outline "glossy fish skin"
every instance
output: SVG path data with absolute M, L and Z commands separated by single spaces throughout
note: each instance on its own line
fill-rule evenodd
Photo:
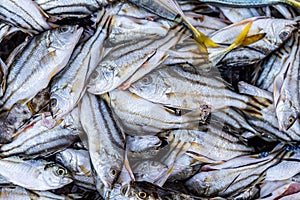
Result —
M 79 150 L 69 148 L 65 150 L 57 153 L 56 156 L 56 161 L 60 164 L 67 168 L 71 173 L 74 180 L 74 183 L 79 186 L 85 188 L 92 190 L 96 190 L 94 176 L 93 178 L 91 163 L 90 164 L 90 159 L 89 152 L 86 150 L 81 149 Z
M 97 99 L 95 95 L 87 93 L 82 99 L 80 103 L 80 118 L 82 126 L 84 130 L 87 135 L 88 141 L 88 149 L 91 157 L 91 161 L 96 172 L 99 177 L 107 190 L 110 190 L 115 182 L 123 166 L 124 159 L 125 155 L 125 137 L 122 132 L 113 118 L 111 111 L 107 104 L 101 99 Z
M 292 49 L 286 62 L 287 67 L 285 72 L 280 72 L 285 74 L 280 76 L 284 76 L 283 81 L 281 86 L 279 86 L 275 79 L 274 88 L 274 103 L 276 106 L 276 115 L 278 119 L 279 126 L 279 130 L 283 130 L 283 129 L 287 131 L 297 120 L 300 113 L 299 86 L 298 79 L 300 72 L 300 33 L 297 33 L 293 36 L 295 37 Z M 279 89 L 281 91 L 275 91 Z M 284 66 L 282 68 L 286 69 Z M 282 82 L 280 80 L 279 84 Z
M 163 21 L 162 22 L 158 21 L 152 21 L 141 18 L 137 18 L 129 16 L 119 15 L 115 15 L 112 21 L 109 34 L 105 42 L 105 47 L 111 47 L 122 44 L 129 43 L 132 41 L 136 41 L 141 40 L 147 38 L 158 38 L 165 37 L 168 33 L 170 25 Z
M 28 189 L 33 190 L 48 190 L 60 188 L 72 182 L 69 174 L 66 169 L 54 163 L 43 160 L 26 160 L 28 161 L 23 160 L 18 157 L 7 157 L 9 158 L 4 158 L 0 160 L 0 174 L 5 177 L 8 181 Z M 23 172 L 26 171 L 26 173 Z
M 177 130 L 170 132 L 180 138 L 189 136 L 189 141 L 187 142 L 191 144 L 191 147 L 187 150 L 186 154 L 194 158 L 203 162 L 210 163 L 217 163 L 223 161 L 229 160 L 236 157 L 245 155 L 249 155 L 254 153 L 254 148 L 248 146 L 242 143 L 237 135 L 234 135 L 223 130 L 221 125 L 215 123 L 208 126 L 208 131 L 184 130 Z
M 50 17 L 51 21 L 55 21 L 57 19 L 61 19 L 69 17 L 69 18 L 74 17 L 80 18 L 81 17 L 85 17 L 94 13 L 102 6 L 108 5 L 111 1 L 103 0 L 92 0 L 88 1 L 84 0 L 74 0 L 70 1 L 58 0 L 51 0 L 53 1 L 45 0 L 34 0 L 41 8 L 43 11 L 47 13 Z
M 45 120 L 52 120 L 52 116 L 46 116 L 44 120 L 42 117 L 36 119 L 20 131 L 16 133 L 14 138 L 12 142 L 4 145 L 0 149 L 0 153 L 1 157 L 6 157 L 16 155 L 23 156 L 27 157 L 44 156 L 50 155 L 56 152 L 64 149 L 68 147 L 78 139 L 79 129 L 73 125 L 73 121 L 69 121 L 66 119 L 61 123 L 50 129 L 43 125 Z
M 128 135 L 127 137 L 126 135 L 126 145 L 129 151 L 138 152 L 144 151 L 150 148 L 157 148 L 161 145 L 162 141 L 156 136 L 132 136 Z
M 162 200 L 172 200 L 174 199 L 179 200 L 183 199 L 187 200 L 202 199 L 202 198 L 189 195 L 174 191 L 169 189 L 165 189 L 158 186 L 145 181 L 137 181 L 129 183 L 129 186 L 126 186 L 122 187 L 124 188 L 122 193 L 124 196 L 133 197 L 140 200 L 140 199 L 155 200 L 153 199 Z
M 285 153 L 275 152 L 266 157 L 258 158 L 249 156 L 239 157 L 217 165 L 213 165 L 203 166 L 201 170 L 184 184 L 198 195 L 206 197 L 220 196 L 225 197 L 241 191 L 248 187 L 255 187 L 250 184 L 257 184 L 260 178 L 267 169 L 277 164 Z
M 224 109 L 230 106 L 234 107 L 243 108 L 248 107 L 251 100 L 249 96 L 238 94 L 228 89 L 225 81 L 221 79 L 219 72 L 210 71 L 209 73 L 196 71 L 195 68 L 184 65 L 173 65 L 157 69 L 144 77 L 130 86 L 129 91 L 143 98 L 156 103 L 160 103 L 166 106 L 168 106 L 182 109 L 193 110 L 201 109 L 202 106 L 206 106 L 210 107 L 212 111 L 219 109 Z
M 296 25 L 295 21 L 291 20 L 269 18 L 265 17 L 254 17 L 236 23 L 219 30 L 209 36 L 217 43 L 227 46 L 221 46 L 217 48 L 208 48 L 209 56 L 210 60 L 213 64 L 215 66 L 219 64 L 224 65 L 229 64 L 233 66 L 235 65 L 235 62 L 231 61 L 235 57 L 229 52 L 220 59 L 220 53 L 230 45 L 234 42 L 234 41 L 239 35 L 247 24 L 251 22 L 252 24 L 246 38 L 252 37 L 260 34 L 264 34 L 263 38 L 259 40 L 246 45 L 245 46 L 246 53 L 249 49 L 253 49 L 257 51 L 257 53 L 248 58 L 239 56 L 238 63 L 243 63 L 252 64 L 258 61 L 280 47 L 287 39 L 291 37 L 293 31 L 296 30 Z M 238 56 L 239 51 L 244 49 L 238 46 L 231 52 L 237 52 Z
M 108 54 L 99 64 L 91 75 L 87 88 L 88 92 L 95 94 L 103 94 L 112 90 L 116 88 L 126 81 L 128 85 L 152 70 L 160 64 L 168 55 L 168 50 L 177 44 L 181 39 L 186 30 L 179 28 L 169 30 L 167 35 L 163 37 L 159 38 L 149 39 L 144 39 L 137 43 L 136 41 L 128 45 L 121 45 L 114 49 L 112 53 Z
M 126 133 L 133 135 L 155 135 L 156 133 L 171 129 L 183 128 L 190 129 L 194 129 L 198 127 L 199 123 L 204 123 L 207 118 L 209 113 L 202 111 L 191 112 L 181 116 L 177 116 L 175 112 L 170 110 L 166 108 L 162 105 L 153 103 L 143 99 L 127 91 L 114 90 L 109 93 L 110 100 L 109 101 L 113 112 Z
M 14 61 L 9 65 L 10 71 L 7 77 L 7 87 L 4 94 L 0 100 L 2 106 L 1 110 L 10 110 L 13 105 L 19 102 L 26 103 L 32 98 L 41 90 L 47 87 L 52 77 L 62 69 L 67 63 L 71 55 L 72 51 L 79 39 L 83 30 L 77 26 L 63 26 L 42 33 L 31 40 L 14 59 Z
M 50 101 L 51 111 L 53 114 L 55 119 L 60 119 L 74 108 L 78 103 L 83 95 L 84 94 L 88 78 L 93 70 L 101 59 L 102 57 L 102 52 L 103 42 L 107 35 L 107 30 L 110 25 L 112 17 L 111 15 L 116 11 L 113 10 L 118 8 L 113 8 L 106 10 L 100 10 L 97 14 L 97 28 L 95 33 L 87 40 L 76 47 L 67 65 L 64 70 L 59 73 L 53 80 L 51 86 L 50 98 L 53 103 L 53 105 Z
M 256 7 L 265 6 L 269 5 L 282 3 L 290 5 L 295 7 L 298 8 L 300 7 L 300 3 L 296 0 L 198 0 L 205 3 L 207 3 L 220 4 L 228 6 L 248 7 Z
M 43 31 L 50 29 L 49 25 L 46 21 L 46 17 L 47 17 L 35 3 L 31 0 L 17 1 L 19 0 L 3 0 L 1 5 L 0 12 L 1 14 L 0 19 L 7 23 L 9 23 L 14 26 L 18 27 L 24 31 L 25 32 L 36 34 Z M 18 13 L 18 15 L 14 14 L 11 13 Z

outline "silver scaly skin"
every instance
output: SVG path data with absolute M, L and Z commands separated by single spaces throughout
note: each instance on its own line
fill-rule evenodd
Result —
M 50 25 L 46 22 L 46 18 L 48 17 L 39 7 L 36 3 L 31 0 L 24 0 L 20 1 L 16 0 L 3 0 L 1 3 L 0 10 L 1 16 L 0 14 L 0 19 L 7 23 L 19 28 L 25 32 L 28 33 L 32 34 L 36 34 L 44 31 L 50 29 Z
M 13 62 L 8 66 L 10 70 L 7 76 L 7 80 L 6 82 L 7 86 L 3 96 L 0 99 L 1 111 L 6 110 L 10 110 L 15 103 L 26 103 L 35 96 L 38 92 L 47 87 L 52 77 L 65 67 L 71 55 L 73 50 L 79 39 L 83 31 L 83 29 L 76 26 L 61 26 L 61 27 L 44 32 L 33 38 L 22 49 L 14 58 Z
M 80 118 L 82 126 L 87 136 L 88 144 L 88 149 L 91 157 L 91 161 L 97 175 L 100 179 L 104 185 L 107 191 L 111 190 L 123 166 L 125 155 L 125 137 L 115 121 L 112 115 L 112 113 L 106 102 L 100 99 L 97 99 L 95 95 L 87 93 L 82 99 L 79 106 L 80 114 Z

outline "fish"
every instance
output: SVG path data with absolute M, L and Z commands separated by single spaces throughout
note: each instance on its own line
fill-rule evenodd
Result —
M 87 40 L 76 47 L 67 65 L 53 80 L 50 87 L 50 109 L 55 119 L 59 120 L 61 118 L 72 110 L 78 103 L 82 97 L 85 91 L 88 78 L 98 63 L 102 58 L 102 51 L 103 43 L 107 35 L 107 30 L 110 25 L 112 19 L 112 15 L 115 11 L 116 7 L 114 7 L 109 10 L 105 10 L 103 9 L 98 12 L 96 20 L 97 28 L 94 34 Z
M 41 159 L 37 160 L 23 160 L 18 157 L 14 156 L 13 157 L 3 158 L 0 161 L 0 174 L 4 177 L 9 181 L 15 184 L 31 190 L 41 190 L 39 191 L 57 189 L 62 187 L 72 182 L 73 181 L 69 173 L 66 169 L 59 165 L 53 162 L 49 162 Z M 22 172 L 26 171 L 26 173 Z
M 73 121 L 66 118 L 63 122 L 50 129 L 42 124 L 47 120 L 51 120 L 53 116 L 44 114 L 46 115 L 38 117 L 25 127 L 21 130 L 14 134 L 14 138 L 12 142 L 1 146 L 0 151 L 1 157 L 7 157 L 15 155 L 26 157 L 48 156 L 62 150 L 67 148 L 73 143 L 78 140 L 79 136 L 78 137 L 79 132 L 78 128 L 73 125 Z
M 254 157 L 248 156 L 238 157 L 225 162 L 218 165 L 204 165 L 199 172 L 187 181 L 186 180 L 185 184 L 188 188 L 196 194 L 206 197 L 211 197 L 215 196 L 228 197 L 234 193 L 238 193 L 245 189 L 251 187 L 255 187 L 251 184 L 257 184 L 262 181 L 262 177 L 263 177 L 266 170 L 280 162 L 281 159 L 285 156 L 285 152 L 278 150 L 273 152 L 269 155 L 265 157 L 261 158 Z
M 209 60 L 212 62 L 213 66 L 224 65 L 234 66 L 236 62 L 245 64 L 253 64 L 258 61 L 261 60 L 268 55 L 273 51 L 278 49 L 285 41 L 291 37 L 293 33 L 296 29 L 295 21 L 291 20 L 281 19 L 276 19 L 265 17 L 260 16 L 247 19 L 236 23 L 219 30 L 210 35 L 210 36 L 216 43 L 220 44 L 218 48 L 208 48 L 209 56 Z M 253 52 L 251 57 L 248 55 L 247 57 L 247 51 L 251 51 L 248 49 L 254 49 L 256 53 Z M 241 49 L 246 51 L 245 54 L 241 52 Z M 236 59 L 233 55 L 237 55 L 239 59 Z M 230 54 L 233 54 L 231 57 Z
M 30 34 L 37 34 L 46 30 L 48 30 L 52 27 L 47 23 L 46 19 L 49 17 L 42 10 L 34 1 L 30 0 L 25 0 L 21 2 L 16 0 L 4 0 L 2 5 L 0 9 L 0 13 L 2 13 L 0 17 L 1 20 L 11 25 L 19 28 L 23 31 Z M 18 13 L 17 15 L 14 13 Z
M 143 98 L 153 102 L 176 108 L 190 110 L 195 110 L 202 109 L 202 107 L 209 107 L 211 111 L 225 109 L 231 106 L 239 108 L 239 109 L 251 107 L 252 97 L 245 95 L 241 95 L 227 88 L 228 83 L 220 77 L 219 71 L 212 70 L 208 73 L 198 70 L 193 67 L 185 65 L 172 65 L 155 70 L 130 86 L 128 90 L 133 93 Z
M 70 2 L 68 0 L 68 2 L 61 0 L 50 1 L 46 0 L 34 0 L 38 5 L 49 17 L 49 21 L 55 22 L 55 21 L 64 19 L 65 18 L 81 18 L 86 17 L 96 12 L 102 7 L 107 5 L 114 1 L 112 0 L 97 0 L 89 1 L 81 0 L 77 0 Z
M 174 21 L 179 20 L 181 23 L 181 21 L 192 31 L 194 38 L 199 44 L 202 51 L 205 52 L 207 51 L 206 46 L 215 47 L 219 46 L 209 38 L 195 28 L 189 21 L 181 9 L 177 1 L 173 0 L 167 0 L 161 1 L 163 0 L 150 1 L 142 0 L 144 1 L 133 0 L 129 0 L 129 2 L 136 4 L 136 5 L 156 14 L 160 16 Z M 177 18 L 179 14 L 180 18 Z
M 112 112 L 105 101 L 97 98 L 96 96 L 92 94 L 86 93 L 82 99 L 79 106 L 79 114 L 81 123 L 84 130 L 87 136 L 88 144 L 88 148 L 91 159 L 92 165 L 100 179 L 104 185 L 107 191 L 111 190 L 119 175 L 122 169 L 125 157 L 125 138 L 124 134 L 113 117 Z
M 105 100 L 109 102 L 109 103 L 113 111 L 114 115 L 119 122 L 124 131 L 129 134 L 134 136 L 143 135 L 154 135 L 160 132 L 165 131 L 169 129 L 187 128 L 193 129 L 197 128 L 201 122 L 205 123 L 209 114 L 206 110 L 202 110 L 193 112 L 189 112 L 181 116 L 176 115 L 175 111 L 170 110 L 162 105 L 153 103 L 139 97 L 127 91 L 115 90 L 109 92 L 109 97 Z
M 241 7 L 254 7 L 267 6 L 269 5 L 282 3 L 287 4 L 296 8 L 298 8 L 300 7 L 300 3 L 296 0 L 257 0 L 252 1 L 250 0 L 241 1 L 239 0 L 200 0 L 198 1 L 206 3 L 219 4 L 228 6 Z
M 7 80 L 6 82 L 7 86 L 3 96 L 0 99 L 1 111 L 10 110 L 15 103 L 26 103 L 35 96 L 38 92 L 47 87 L 52 77 L 62 69 L 65 67 L 72 53 L 72 51 L 77 43 L 84 29 L 77 26 L 61 26 L 61 27 L 44 32 L 33 38 L 23 49 L 9 66 L 8 66 L 10 70 L 7 76 Z
M 278 119 L 279 127 L 279 131 L 283 130 L 283 129 L 287 131 L 297 120 L 300 114 L 299 88 L 298 78 L 300 71 L 300 62 L 299 58 L 300 54 L 300 47 L 299 49 L 300 41 L 300 35 L 298 32 L 295 36 L 295 43 L 293 46 L 292 50 L 289 55 L 288 59 L 283 67 L 286 71 L 280 72 L 284 74 L 279 74 L 277 79 L 277 76 L 274 81 L 274 103 L 276 106 L 276 115 Z
M 125 89 L 133 82 L 137 80 L 141 77 L 155 68 L 167 58 L 168 54 L 168 50 L 174 46 L 183 37 L 186 30 L 178 28 L 174 30 L 170 29 L 165 37 L 163 37 L 156 39 L 145 39 L 138 42 L 135 41 L 129 45 L 124 45 L 118 46 L 100 62 L 91 75 L 87 87 L 87 91 L 94 94 L 103 94 L 112 90 L 118 87 L 123 84 L 122 88 Z
M 133 181 L 135 182 L 130 182 L 130 184 L 123 187 L 121 191 L 123 195 L 130 198 L 130 197 L 134 197 L 136 199 L 156 199 L 163 200 L 161 199 L 167 200 L 176 199 L 180 200 L 181 199 L 191 200 L 196 199 L 202 199 L 202 198 L 182 193 L 172 190 L 160 187 L 154 184 L 144 181 Z
M 67 168 L 71 173 L 75 184 L 80 187 L 85 188 L 91 190 L 96 190 L 95 181 L 92 172 L 92 167 L 90 161 L 90 156 L 88 151 L 84 149 L 79 149 L 79 150 L 71 148 L 68 148 L 55 154 L 55 158 L 56 162 Z

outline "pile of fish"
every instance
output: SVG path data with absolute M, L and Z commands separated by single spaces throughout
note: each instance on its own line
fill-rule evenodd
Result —
M 242 1 L 228 0 L 130 0 L 126 1 L 106 0 L 2 0 L 0 6 L 0 199 L 203 199 L 300 199 L 300 80 L 300 34 L 299 25 L 300 2 L 296 0 L 246 0 Z

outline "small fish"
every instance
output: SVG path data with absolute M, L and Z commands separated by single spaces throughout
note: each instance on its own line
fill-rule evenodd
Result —
M 285 154 L 284 152 L 279 151 L 275 151 L 268 156 L 263 158 L 258 158 L 249 156 L 245 156 L 239 157 L 217 165 L 206 165 L 202 167 L 200 171 L 186 182 L 185 184 L 189 189 L 197 194 L 202 196 L 207 197 L 219 196 L 226 197 L 235 193 L 238 193 L 248 187 L 253 187 L 255 186 L 250 184 L 259 184 L 261 178 L 264 174 L 267 169 L 279 163 Z
M 50 120 L 53 118 L 49 116 L 39 117 L 37 118 L 21 130 L 16 133 L 12 142 L 4 145 L 0 149 L 0 153 L 1 157 L 6 157 L 14 155 L 24 156 L 28 157 L 41 156 L 45 156 L 50 155 L 56 152 L 64 149 L 70 146 L 74 142 L 78 139 L 79 130 L 74 126 L 72 121 L 68 120 L 67 118 L 61 123 L 50 129 L 43 125 L 44 120 Z M 43 141 L 42 143 L 39 141 Z
M 295 21 L 291 20 L 280 19 L 276 19 L 264 17 L 254 17 L 236 23 L 226 27 L 210 35 L 213 40 L 222 45 L 218 48 L 208 48 L 209 56 L 210 60 L 213 64 L 215 66 L 219 64 L 227 64 L 233 62 L 232 65 L 236 62 L 244 64 L 252 64 L 263 58 L 269 54 L 273 51 L 279 48 L 286 40 L 290 38 L 294 30 L 296 30 L 296 26 Z M 258 51 L 257 53 L 253 52 L 251 56 L 244 55 L 253 48 Z M 237 55 L 239 59 L 235 59 L 232 55 Z M 245 53 L 240 52 L 243 46 Z M 259 52 L 264 52 L 261 56 Z M 233 53 L 236 54 L 229 55 Z
M 163 105 L 150 102 L 135 95 L 127 91 L 114 90 L 109 93 L 109 98 L 108 100 L 114 113 L 120 124 L 124 129 L 125 132 L 132 135 L 142 135 L 147 134 L 154 135 L 159 132 L 165 131 L 170 129 L 185 128 L 189 128 L 194 129 L 198 127 L 200 121 L 204 124 L 209 114 L 210 113 L 202 110 L 193 112 L 189 112 L 183 115 L 176 115 L 175 111 L 165 107 Z
M 72 182 L 70 175 L 66 169 L 59 165 L 55 163 L 44 160 L 23 160 L 18 157 L 7 157 L 9 158 L 4 158 L 0 160 L 0 174 L 4 177 L 9 181 L 15 184 L 31 190 L 48 190 L 57 189 L 62 187 Z M 26 171 L 26 173 L 23 172 Z
M 178 20 L 183 22 L 192 32 L 195 40 L 200 44 L 200 47 L 203 52 L 207 52 L 206 46 L 215 47 L 219 46 L 218 45 L 194 27 L 189 21 L 181 9 L 177 1 L 173 0 L 163 0 L 147 1 L 145 0 L 141 1 L 135 0 L 131 0 L 129 1 L 133 3 L 160 16 L 174 21 Z M 179 14 L 180 18 L 177 18 Z
M 44 32 L 35 37 L 21 50 L 12 63 L 8 66 L 10 70 L 6 82 L 7 86 L 3 96 L 0 99 L 1 111 L 6 110 L 10 110 L 15 103 L 26 103 L 35 96 L 38 92 L 47 87 L 52 77 L 62 69 L 67 63 L 72 53 L 72 51 L 77 43 L 82 33 L 83 29 L 76 26 L 61 26 L 61 27 Z
M 93 178 L 92 169 L 92 165 L 91 167 L 89 152 L 86 150 L 81 149 L 79 150 L 69 148 L 56 154 L 55 154 L 57 162 L 67 168 L 72 174 L 73 179 L 75 184 L 81 187 L 91 190 L 96 190 L 94 176 Z
M 184 65 L 172 65 L 155 70 L 133 84 L 131 86 L 128 90 L 133 93 L 143 98 L 153 102 L 176 108 L 190 110 L 200 110 L 207 106 L 212 111 L 221 109 L 225 109 L 231 106 L 239 108 L 239 109 L 251 107 L 252 97 L 239 94 L 227 88 L 228 83 L 225 82 L 220 76 L 219 71 L 212 70 L 208 73 L 200 71 L 190 66 Z
M 133 197 L 136 199 L 145 199 L 149 200 L 153 199 L 162 200 L 174 200 L 172 199 L 180 200 L 182 199 L 187 200 L 202 199 L 202 198 L 189 195 L 185 194 L 172 190 L 163 188 L 145 181 L 134 181 L 136 182 L 131 182 L 128 186 L 124 186 L 122 190 L 121 190 L 123 195 L 129 197 L 127 198 Z
M 241 7 L 256 7 L 267 6 L 269 5 L 282 3 L 290 5 L 296 8 L 300 8 L 300 3 L 296 0 L 242 0 L 244 1 L 238 0 L 199 0 L 200 2 L 216 4 L 220 4 L 228 6 Z
M 123 166 L 124 161 L 125 157 L 125 137 L 122 132 L 117 123 L 112 116 L 112 112 L 106 103 L 102 99 L 97 99 L 95 95 L 86 93 L 82 99 L 79 106 L 81 124 L 87 136 L 88 144 L 88 149 L 90 154 L 92 165 L 100 179 L 104 185 L 107 191 L 111 190 L 119 175 Z
M 144 151 L 150 148 L 158 148 L 162 143 L 162 142 L 159 137 L 155 136 L 148 135 L 146 136 L 132 136 L 128 135 L 127 137 L 126 135 L 126 144 L 128 151 L 139 152 Z
M 103 43 L 108 34 L 107 30 L 110 25 L 112 19 L 112 15 L 117 7 L 113 7 L 113 8 L 105 10 L 104 9 L 100 10 L 97 14 L 96 24 L 97 28 L 94 34 L 88 39 L 76 47 L 69 61 L 64 70 L 59 73 L 53 80 L 51 85 L 50 100 L 50 109 L 53 114 L 54 118 L 58 120 L 71 111 L 78 103 L 82 97 L 85 91 L 88 78 L 98 63 L 102 58 L 102 53 Z
M 94 1 L 78 0 L 69 1 L 59 0 L 52 1 L 44 0 L 34 0 L 40 7 L 44 12 L 48 14 L 50 18 L 49 20 L 53 22 L 66 18 L 81 18 L 86 17 L 94 13 L 98 10 L 103 6 L 110 4 L 113 0 L 92 0 Z
M 50 25 L 47 23 L 46 18 L 48 17 L 39 7 L 36 3 L 31 0 L 18 1 L 16 0 L 4 0 L 2 1 L 2 5 L 0 8 L 0 13 L 2 13 L 0 17 L 1 20 L 12 25 L 21 29 L 25 32 L 32 34 L 36 34 L 46 30 L 50 29 Z M 17 13 L 19 14 L 14 14 Z
M 300 114 L 299 87 L 300 87 L 298 78 L 300 73 L 300 47 L 299 49 L 300 41 L 300 33 L 295 34 L 295 40 L 293 44 L 292 50 L 289 55 L 289 57 L 285 64 L 282 68 L 287 70 L 281 72 L 275 80 L 274 87 L 274 103 L 276 107 L 276 115 L 278 119 L 279 127 L 279 131 L 283 130 L 283 129 L 287 131 L 297 120 Z

